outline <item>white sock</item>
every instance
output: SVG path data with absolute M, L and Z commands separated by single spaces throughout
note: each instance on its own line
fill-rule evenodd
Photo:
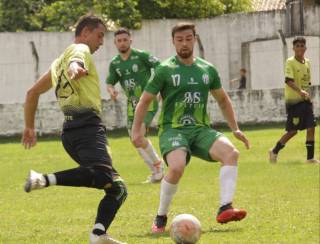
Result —
M 168 182 L 163 178 L 161 182 L 160 199 L 160 203 L 158 211 L 158 215 L 167 215 L 170 203 L 171 203 L 172 199 L 175 194 L 177 190 L 178 184 L 172 184 Z
M 137 150 L 140 155 L 143 159 L 144 161 L 153 173 L 154 166 L 153 168 L 153 162 L 143 148 L 139 147 L 141 148 L 137 148 Z
M 236 187 L 237 175 L 237 166 L 226 165 L 221 167 L 220 172 L 220 206 L 222 206 L 232 202 Z
M 145 148 L 144 149 L 146 153 L 149 157 L 152 160 L 153 164 L 158 164 L 161 160 L 153 146 L 150 140 L 147 140 L 148 144 L 147 142 L 147 147 Z
M 102 231 L 105 232 L 106 230 L 104 226 L 102 226 L 104 225 L 100 223 L 97 223 L 93 226 L 93 230 L 97 229 Z
M 55 175 L 53 174 L 47 174 L 48 179 L 50 187 L 52 185 L 56 185 L 57 184 L 57 180 Z

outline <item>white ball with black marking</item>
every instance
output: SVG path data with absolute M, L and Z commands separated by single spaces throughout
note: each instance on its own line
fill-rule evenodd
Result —
M 201 234 L 201 224 L 199 220 L 194 216 L 190 214 L 182 214 L 175 217 L 174 218 L 170 226 L 170 235 L 173 241 L 177 244 L 193 244 L 197 242 L 200 238 Z

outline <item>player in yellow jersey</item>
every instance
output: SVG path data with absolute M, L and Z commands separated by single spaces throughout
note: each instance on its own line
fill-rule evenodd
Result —
M 315 128 L 316 125 L 313 111 L 313 107 L 310 95 L 311 78 L 310 71 L 310 63 L 308 59 L 304 57 L 306 49 L 306 39 L 303 37 L 296 37 L 293 41 L 294 56 L 289 58 L 286 62 L 285 71 L 285 98 L 287 114 L 286 131 L 287 131 L 279 140 L 274 148 L 269 150 L 269 160 L 272 164 L 277 162 L 277 157 L 279 152 L 291 138 L 296 135 L 298 130 L 307 130 L 306 137 L 307 158 L 306 163 L 320 163 L 320 161 L 314 158 Z
M 24 111 L 25 115 L 25 128 L 23 133 L 22 142 L 27 149 L 36 145 L 35 120 L 35 114 L 40 95 L 53 87 L 60 107 L 64 114 L 65 120 L 63 125 L 62 140 L 63 146 L 72 159 L 78 163 L 79 167 L 49 174 L 42 174 L 31 170 L 25 185 L 25 191 L 29 192 L 36 189 L 40 189 L 54 185 L 98 188 L 106 192 L 98 207 L 95 224 L 90 235 L 90 244 L 119 244 L 123 243 L 110 237 L 106 232 L 113 220 L 118 210 L 126 198 L 127 194 L 126 186 L 112 165 L 112 161 L 106 147 L 106 131 L 101 122 L 101 102 L 99 80 L 92 55 L 103 43 L 106 26 L 100 18 L 91 15 L 81 17 L 75 29 L 75 41 L 52 63 L 51 67 L 27 92 Z

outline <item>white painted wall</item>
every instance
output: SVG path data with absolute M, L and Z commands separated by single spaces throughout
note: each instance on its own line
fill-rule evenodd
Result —
M 260 12 L 245 14 L 234 14 L 221 16 L 214 18 L 194 21 L 204 46 L 206 59 L 214 64 L 218 68 L 224 87 L 229 90 L 229 80 L 237 77 L 241 64 L 241 43 L 250 42 L 260 39 L 273 39 L 278 38 L 277 33 L 278 29 L 285 29 L 285 11 L 271 11 L 269 12 Z M 35 63 L 31 49 L 30 41 L 34 42 L 39 56 L 40 64 L 39 69 L 40 73 L 46 72 L 52 61 L 73 41 L 73 33 L 65 33 L 23 32 L 21 33 L 0 33 L 0 104 L 20 103 L 24 101 L 25 93 L 28 88 L 32 85 L 36 78 L 35 69 Z M 171 41 L 171 29 L 179 20 L 151 20 L 143 22 L 143 28 L 140 30 L 133 31 L 133 46 L 150 51 L 159 58 L 164 59 L 174 54 L 174 50 Z M 108 65 L 111 59 L 116 53 L 113 43 L 113 33 L 107 33 L 104 46 L 98 50 L 94 56 L 101 81 L 103 98 L 108 98 L 105 89 L 104 82 L 106 75 Z M 320 36 L 320 6 L 308 9 L 305 11 L 305 35 Z M 52 92 L 42 97 L 41 101 L 54 101 L 55 99 Z M 310 57 L 316 66 L 316 59 L 319 59 L 319 52 L 315 52 Z M 279 87 L 279 83 L 275 84 L 271 83 L 272 87 Z M 274 53 L 278 59 L 279 53 Z M 254 81 L 255 85 L 259 81 Z M 278 68 L 275 72 L 279 72 Z
M 280 39 L 274 40 L 260 41 L 249 43 L 250 57 L 250 72 L 251 88 L 259 90 L 262 89 L 279 88 L 283 87 L 284 81 L 284 67 L 283 60 L 282 43 Z M 307 50 L 305 55 L 311 62 L 311 69 L 312 85 L 320 85 L 320 37 L 306 37 L 307 41 Z M 287 52 L 289 57 L 294 55 L 292 48 L 292 44 L 293 38 L 286 38 L 287 46 Z
M 205 57 L 218 68 L 224 87 L 229 89 L 229 80 L 237 77 L 241 64 L 241 44 L 251 42 L 252 56 L 250 71 L 254 77 L 252 81 L 256 89 L 283 87 L 283 78 L 279 78 L 282 72 L 280 41 L 277 33 L 279 29 L 285 30 L 285 11 L 272 11 L 270 12 L 260 12 L 245 14 L 234 14 L 221 16 L 214 18 L 194 21 L 205 49 Z M 22 33 L 0 33 L 0 135 L 20 133 L 23 125 L 23 113 L 22 108 L 26 92 L 36 79 L 35 66 L 35 61 L 33 57 L 30 42 L 34 41 L 40 60 L 39 69 L 40 73 L 45 72 L 53 61 L 73 40 L 73 33 L 22 32 Z M 133 46 L 139 48 L 150 51 L 161 59 L 167 58 L 175 53 L 171 41 L 171 29 L 179 20 L 152 20 L 143 22 L 143 29 L 133 31 Z M 125 97 L 121 94 L 119 107 L 110 101 L 105 89 L 104 82 L 110 60 L 117 53 L 113 43 L 113 34 L 109 32 L 105 37 L 105 44 L 94 55 L 101 82 L 101 96 L 106 100 L 103 108 L 107 118 L 105 122 L 109 128 L 125 127 Z M 262 100 L 266 104 L 273 104 L 274 93 L 269 90 L 260 91 L 236 91 L 230 94 L 236 105 L 236 110 L 242 122 L 250 122 L 249 118 L 242 117 L 252 114 L 251 118 L 255 118 L 265 107 L 258 101 Z M 41 128 L 46 128 L 50 131 L 60 129 L 62 117 L 56 106 L 54 95 L 52 91 L 41 97 L 38 123 Z M 310 8 L 305 10 L 305 36 L 320 36 L 320 6 Z M 315 83 L 319 82 L 319 41 L 310 41 L 309 45 L 308 54 L 314 67 L 312 70 Z M 263 49 L 271 52 L 267 60 L 262 60 L 261 55 L 257 55 L 257 50 L 262 48 L 256 45 L 263 45 Z M 265 118 L 274 121 L 284 120 L 283 109 L 281 115 L 275 114 Z M 265 62 L 272 66 L 272 71 L 261 76 L 261 70 L 265 71 Z M 236 102 L 242 99 L 249 99 L 246 103 Z M 319 102 L 319 89 L 317 88 L 316 96 Z M 42 120 L 46 113 L 50 120 Z M 261 40 L 271 40 L 264 43 L 254 41 Z M 277 103 L 282 104 L 281 99 L 276 98 Z M 251 96 L 256 97 L 261 100 L 252 100 Z M 220 117 L 214 113 L 213 118 Z M 260 104 L 257 108 L 252 108 L 258 104 Z M 257 117 L 256 122 L 261 122 Z M 320 110 L 319 106 L 314 108 Z
M 284 95 L 283 89 L 267 89 L 265 90 L 244 90 L 230 91 L 229 95 L 232 101 L 238 122 L 242 124 L 254 124 L 276 122 L 284 122 L 286 118 Z M 58 106 L 57 102 L 42 102 L 40 105 L 36 115 L 36 129 L 39 134 L 60 134 L 63 122 L 63 116 Z M 8 136 L 21 134 L 24 126 L 23 117 L 23 104 L 12 104 L 0 105 L 0 136 Z M 117 128 L 125 128 L 127 119 L 126 114 L 126 104 L 124 100 L 114 103 L 111 99 L 103 101 L 103 110 L 102 117 L 107 129 L 111 130 Z M 216 102 L 211 97 L 208 104 L 208 111 L 210 118 L 211 124 L 225 123 L 225 120 Z M 314 102 L 314 112 L 317 117 L 320 117 L 320 86 L 313 86 L 311 94 Z M 153 120 L 153 126 L 156 126 L 156 120 Z

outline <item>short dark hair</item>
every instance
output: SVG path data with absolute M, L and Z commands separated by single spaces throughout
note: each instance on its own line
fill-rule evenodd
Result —
M 246 69 L 245 68 L 242 68 L 239 70 L 243 72 L 246 73 Z
M 301 43 L 305 45 L 306 45 L 306 39 L 304 37 L 300 36 L 296 36 L 293 40 L 293 45 L 296 45 L 297 43 Z
M 129 30 L 126 28 L 122 27 L 120 28 L 114 32 L 114 36 L 116 36 L 122 34 L 126 34 L 130 36 L 131 36 L 131 34 Z
M 192 30 L 194 36 L 196 35 L 195 26 L 193 23 L 183 22 L 176 24 L 172 29 L 172 37 L 173 39 L 176 32 L 180 32 L 186 30 L 190 30 L 188 29 Z
M 80 17 L 76 25 L 75 34 L 75 36 L 79 36 L 84 28 L 87 27 L 91 29 L 94 29 L 98 27 L 99 25 L 100 24 L 104 26 L 107 30 L 107 28 L 104 22 L 100 17 L 90 14 L 86 15 L 85 15 L 81 17 Z

